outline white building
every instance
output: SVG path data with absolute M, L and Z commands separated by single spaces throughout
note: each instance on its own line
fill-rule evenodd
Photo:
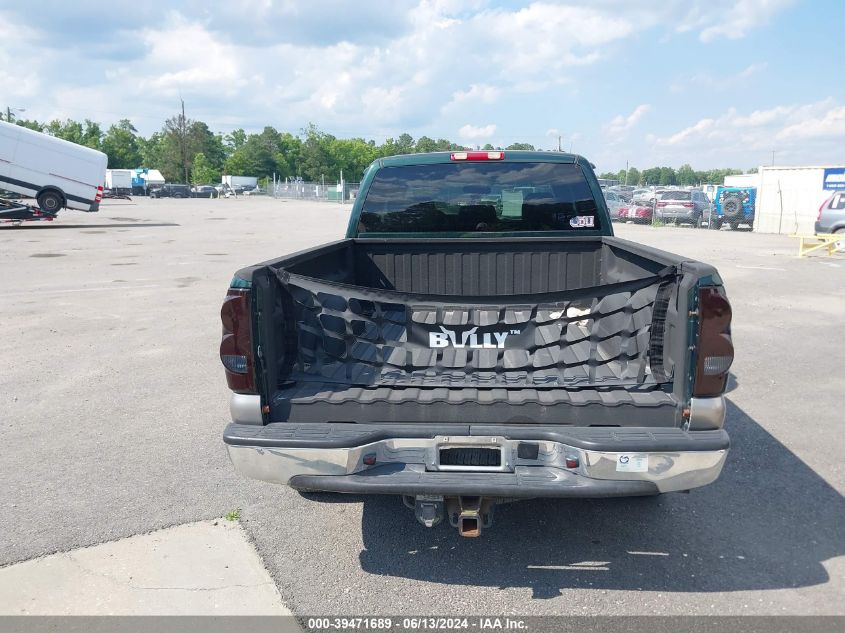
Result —
M 757 188 L 754 230 L 759 232 L 787 234 L 798 233 L 814 234 L 814 225 L 820 205 L 833 193 L 833 188 L 845 189 L 845 165 L 827 165 L 825 166 L 761 166 L 756 174 L 747 174 L 739 176 L 729 176 L 725 178 L 725 186 L 753 186 Z

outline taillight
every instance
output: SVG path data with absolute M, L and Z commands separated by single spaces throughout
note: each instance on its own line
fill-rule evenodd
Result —
M 690 202 L 683 202 L 682 205 L 685 208 L 692 208 L 694 207 L 694 203 Z
M 819 222 L 821 221 L 824 208 L 826 207 L 830 198 L 828 198 L 823 202 L 819 208 L 816 221 Z
M 95 196 L 95 202 L 101 202 L 103 197 L 104 187 L 101 185 L 97 187 L 97 192 Z
M 504 160 L 504 151 L 469 151 L 467 152 L 455 152 L 451 153 L 451 160 L 455 161 L 462 160 L 476 161 L 499 160 Z
M 708 286 L 699 289 L 699 325 L 696 369 L 693 396 L 716 396 L 724 392 L 729 370 L 734 358 L 734 351 L 730 331 L 730 325 L 732 313 L 730 305 L 721 286 Z
M 667 205 L 667 203 L 662 201 L 656 203 L 656 206 L 660 208 L 668 206 Z
M 222 329 L 222 340 L 220 346 L 220 357 L 225 369 L 226 377 L 229 388 L 240 393 L 256 393 L 254 370 L 254 362 L 252 350 L 252 325 L 250 307 L 250 291 L 246 289 L 236 289 L 230 288 L 225 299 L 221 311 Z

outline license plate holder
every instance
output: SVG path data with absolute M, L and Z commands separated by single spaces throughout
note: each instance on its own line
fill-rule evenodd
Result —
M 509 453 L 510 448 L 504 438 L 496 437 L 469 437 L 465 436 L 453 437 L 444 436 L 435 438 L 434 446 L 430 451 L 427 466 L 429 470 L 444 471 L 485 472 L 513 472 L 513 465 Z

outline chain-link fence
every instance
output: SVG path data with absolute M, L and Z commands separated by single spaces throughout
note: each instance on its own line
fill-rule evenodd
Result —
M 270 192 L 275 198 L 305 200 L 320 201 L 340 203 L 349 203 L 354 201 L 358 194 L 360 183 L 347 182 L 335 184 L 331 184 L 297 181 L 286 182 L 282 181 L 270 186 Z

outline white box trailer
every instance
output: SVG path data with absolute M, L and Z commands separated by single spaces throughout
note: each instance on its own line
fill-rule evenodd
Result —
M 35 198 L 41 211 L 53 216 L 64 207 L 91 212 L 98 210 L 104 187 L 107 157 L 104 153 L 13 124 L 0 121 L 0 188 Z
M 837 186 L 835 182 L 831 182 L 830 175 L 840 172 L 845 173 L 845 164 L 837 164 L 802 166 L 760 166 L 755 181 L 748 184 L 757 187 L 754 231 L 766 233 L 793 234 L 813 234 L 820 206 L 834 191 Z
M 107 169 L 105 175 L 105 188 L 115 193 L 122 194 L 130 194 L 132 191 L 132 180 L 134 175 L 134 171 L 129 169 Z
M 231 188 L 238 186 L 252 188 L 257 187 L 257 177 L 222 175 L 222 184 Z

